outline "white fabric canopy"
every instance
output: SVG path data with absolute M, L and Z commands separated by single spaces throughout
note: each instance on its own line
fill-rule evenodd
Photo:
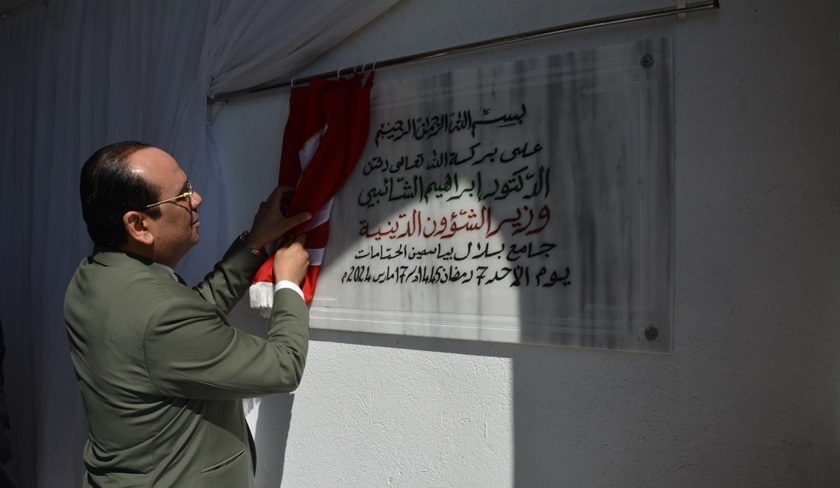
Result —
M 229 244 L 225 185 L 208 137 L 207 96 L 289 78 L 315 58 L 395 4 L 399 0 L 323 0 L 315 3 L 290 0 L 125 1 L 95 0 L 54 0 L 29 4 L 0 19 L 0 220 L 6 233 L 0 244 L 3 292 L 0 296 L 0 317 L 6 337 L 6 395 L 10 411 L 15 460 L 10 466 L 24 487 L 69 486 L 80 483 L 82 473 L 81 450 L 87 435 L 84 414 L 69 356 L 62 314 L 64 289 L 79 261 L 90 252 L 91 245 L 82 220 L 78 195 L 78 173 L 87 156 L 103 145 L 125 139 L 143 140 L 167 150 L 176 158 L 204 199 L 201 209 L 202 241 L 179 266 L 179 272 L 191 283 L 198 281 Z M 244 229 L 251 222 L 230 224 Z

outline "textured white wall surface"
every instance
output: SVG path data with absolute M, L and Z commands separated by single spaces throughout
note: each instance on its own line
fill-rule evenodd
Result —
M 721 10 L 567 34 L 403 67 L 379 70 L 378 80 L 388 81 L 451 70 L 459 67 L 665 36 L 673 39 L 675 72 L 675 302 L 673 354 L 661 355 L 448 340 L 315 330 L 303 386 L 293 395 L 263 398 L 256 435 L 259 449 L 258 484 L 262 487 L 606 487 L 840 487 L 840 89 L 840 3 L 836 1 L 721 0 Z M 635 10 L 671 6 L 667 1 L 556 0 L 404 0 L 385 15 L 310 66 L 302 75 Z M 212 130 L 226 168 L 233 230 L 249 227 L 253 211 L 275 183 L 288 91 L 281 90 L 230 103 L 219 112 Z M 265 325 L 255 312 L 240 306 L 233 320 L 260 334 Z

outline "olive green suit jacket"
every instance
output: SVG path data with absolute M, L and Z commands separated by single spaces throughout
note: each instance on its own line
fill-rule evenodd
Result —
M 266 338 L 258 337 L 231 327 L 226 316 L 248 289 L 251 279 L 263 260 L 249 252 L 243 243 L 237 240 L 201 284 L 192 289 L 176 281 L 166 268 L 129 254 L 99 250 L 81 262 L 66 291 L 64 312 L 71 353 L 91 432 L 83 454 L 86 470 L 84 487 L 197 487 L 236 488 L 253 486 L 255 453 L 243 412 L 241 399 L 270 393 L 294 391 L 301 380 L 308 348 L 308 310 L 302 298 L 292 289 L 277 290 Z

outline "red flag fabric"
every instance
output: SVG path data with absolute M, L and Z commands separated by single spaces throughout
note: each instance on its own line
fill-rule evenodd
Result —
M 311 220 L 294 229 L 295 236 L 307 232 L 306 247 L 310 255 L 310 266 L 302 286 L 306 303 L 311 304 L 329 233 L 329 220 L 333 199 L 352 172 L 367 142 L 370 122 L 370 95 L 373 84 L 374 72 L 354 74 L 348 78 L 329 80 L 314 80 L 307 86 L 293 87 L 290 96 L 290 111 L 284 134 L 278 182 L 280 186 L 297 187 L 289 207 L 288 216 L 306 211 L 314 215 Z M 260 309 L 264 315 L 270 313 L 273 300 L 273 257 L 270 257 L 256 273 L 250 291 L 251 307 Z

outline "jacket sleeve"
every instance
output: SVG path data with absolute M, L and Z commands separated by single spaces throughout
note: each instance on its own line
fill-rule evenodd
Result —
M 269 393 L 294 391 L 300 383 L 308 350 L 309 330 L 309 312 L 302 298 L 294 290 L 284 289 L 275 292 L 273 308 L 266 337 L 259 337 L 230 326 L 226 314 L 236 301 L 234 297 L 240 289 L 241 264 L 256 261 L 256 269 L 263 261 L 244 249 L 245 257 L 235 244 L 200 287 L 200 296 L 186 286 L 153 302 L 145 332 L 143 344 L 147 373 L 159 392 L 164 395 L 197 399 L 223 400 L 244 398 Z M 247 279 L 241 289 L 243 294 L 251 281 Z
M 224 314 L 228 314 L 248 290 L 254 275 L 265 259 L 250 253 L 242 240 L 236 239 L 226 252 L 221 261 L 215 264 L 214 269 L 193 289 L 206 301 L 217 306 Z

